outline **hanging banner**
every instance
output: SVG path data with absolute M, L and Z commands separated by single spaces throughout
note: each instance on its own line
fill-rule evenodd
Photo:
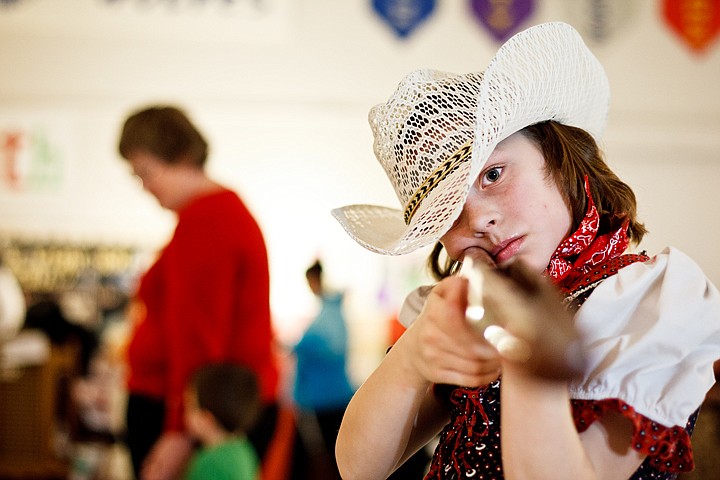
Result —
M 636 13 L 639 3 L 625 0 L 577 0 L 567 3 L 569 23 L 576 27 L 585 40 L 600 44 L 606 43 L 620 30 L 629 24 L 637 17 Z
M 194 45 L 218 42 L 232 42 L 236 45 L 286 45 L 292 42 L 298 2 L 290 0 L 48 0 L 0 0 L 0 32 L 6 34 L 33 35 L 39 32 L 49 36 L 71 36 L 92 41 L 96 38 L 114 38 L 123 43 L 129 34 L 136 41 L 146 41 L 155 46 L 160 41 L 189 42 Z
M 66 173 L 66 160 L 68 156 L 67 139 L 67 128 L 63 125 L 34 122 L 21 122 L 0 116 L 0 192 L 26 193 L 31 192 L 57 192 L 64 186 Z
M 663 15 L 666 22 L 690 49 L 697 53 L 703 53 L 717 37 L 720 32 L 720 0 L 663 0 Z
M 436 0 L 373 0 L 373 8 L 384 21 L 389 24 L 396 34 L 401 38 L 405 38 L 433 13 L 436 4 Z
M 535 0 L 470 0 L 471 9 L 476 18 L 485 26 L 492 36 L 497 42 L 502 43 L 520 30 L 520 26 L 528 19 L 535 9 Z

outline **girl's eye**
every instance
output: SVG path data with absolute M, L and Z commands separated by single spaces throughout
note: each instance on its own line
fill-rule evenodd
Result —
M 488 170 L 482 175 L 481 180 L 481 186 L 484 187 L 497 181 L 498 181 L 501 176 L 503 168 L 498 166 L 499 167 L 494 167 Z

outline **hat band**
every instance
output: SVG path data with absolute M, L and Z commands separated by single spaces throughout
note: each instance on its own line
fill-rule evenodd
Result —
M 404 220 L 406 225 L 409 225 L 416 211 L 419 207 L 422 201 L 433 189 L 462 163 L 467 160 L 472 151 L 472 139 L 466 143 L 450 157 L 446 160 L 427 177 L 421 186 L 417 189 L 404 209 Z

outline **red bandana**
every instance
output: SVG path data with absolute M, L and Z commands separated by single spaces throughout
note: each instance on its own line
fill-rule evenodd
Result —
M 571 235 L 561 242 L 551 257 L 546 273 L 556 284 L 561 284 L 586 273 L 596 266 L 620 255 L 625 251 L 629 244 L 629 239 L 627 235 L 629 220 L 625 221 L 619 229 L 597 237 L 599 227 L 600 217 L 591 195 L 588 178 L 585 176 L 585 189 L 588 200 L 588 206 L 587 211 L 578 229 Z

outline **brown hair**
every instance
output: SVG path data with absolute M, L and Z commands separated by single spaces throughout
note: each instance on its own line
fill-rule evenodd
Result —
M 585 177 L 587 176 L 592 197 L 600 216 L 600 226 L 598 234 L 603 234 L 621 227 L 624 222 L 628 221 L 628 236 L 633 243 L 639 244 L 647 230 L 638 220 L 636 198 L 631 188 L 619 178 L 607 165 L 597 144 L 591 135 L 582 129 L 565 125 L 552 121 L 546 121 L 526 127 L 519 132 L 534 143 L 542 152 L 548 177 L 553 179 L 570 210 L 572 218 L 571 231 L 575 231 L 579 226 L 586 212 L 588 203 L 585 191 Z M 427 266 L 434 277 L 440 279 L 450 275 L 457 266 L 456 262 L 446 256 L 442 260 L 443 245 L 438 241 L 429 257 Z
M 246 433 L 255 423 L 259 415 L 261 403 L 257 378 L 253 371 L 238 364 L 220 363 L 218 364 L 209 364 L 199 368 L 194 374 L 190 382 L 190 387 L 196 394 L 198 405 L 201 409 L 209 411 L 226 431 L 237 434 Z
M 321 263 L 319 260 L 315 260 L 315 261 L 311 266 L 307 268 L 305 273 L 308 278 L 312 277 L 318 279 L 322 277 L 323 268 Z
M 208 146 L 207 141 L 182 110 L 171 106 L 153 106 L 133 113 L 125 120 L 119 140 L 118 149 L 122 157 L 126 159 L 135 151 L 145 151 L 157 156 L 169 164 L 186 163 L 202 168 L 206 161 L 208 153 Z

